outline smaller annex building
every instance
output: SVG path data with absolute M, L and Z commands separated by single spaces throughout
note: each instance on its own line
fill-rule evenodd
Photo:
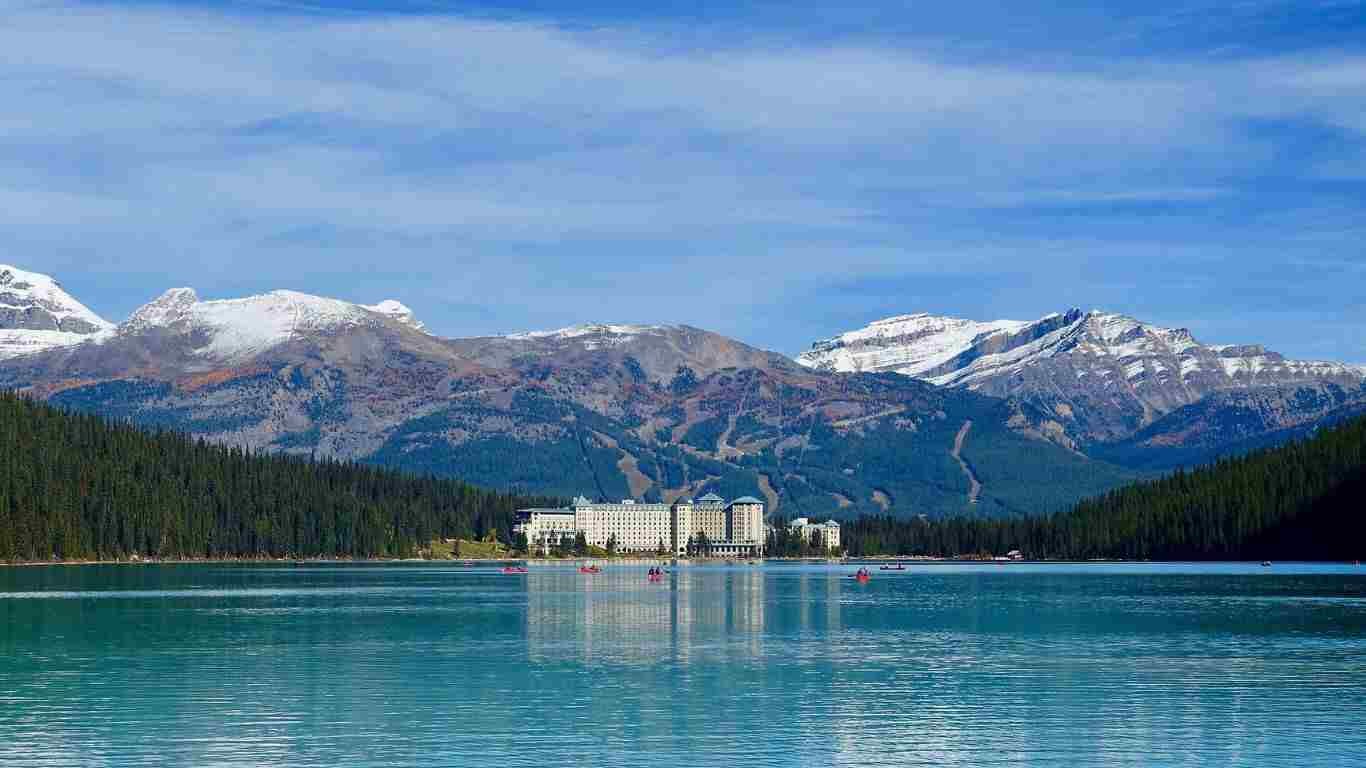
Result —
M 840 525 L 832 519 L 822 523 L 814 523 L 805 517 L 792 520 L 789 524 L 789 532 L 799 536 L 808 544 L 817 541 L 827 550 L 839 549 L 841 545 Z
M 764 502 L 752 496 L 745 496 L 729 501 L 710 493 L 696 500 L 680 499 L 672 503 L 647 503 L 629 499 L 613 502 L 592 501 L 581 495 L 567 508 L 529 508 L 518 511 L 514 531 L 525 535 L 530 551 L 545 553 L 555 546 L 570 544 L 582 533 L 589 545 L 604 548 L 613 541 L 617 552 L 662 553 L 674 556 L 752 557 L 761 555 L 765 543 Z

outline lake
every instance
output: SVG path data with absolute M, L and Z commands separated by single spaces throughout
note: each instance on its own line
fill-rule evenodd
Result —
M 643 568 L 609 567 L 599 576 L 581 576 L 570 567 L 533 567 L 525 577 L 453 564 L 313 564 L 0 567 L 0 766 L 596 766 L 1055 765 L 1366 766 L 1366 569 L 1349 565 L 1137 564 L 1056 565 L 926 564 L 856 583 L 850 567 L 790 564 L 680 567 L 661 585 L 647 582 Z

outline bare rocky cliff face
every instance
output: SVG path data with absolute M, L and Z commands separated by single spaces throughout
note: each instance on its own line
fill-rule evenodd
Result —
M 797 359 L 811 368 L 836 371 L 892 371 L 944 386 L 960 387 L 1030 405 L 1049 416 L 1040 425 L 1079 449 L 1130 439 L 1142 431 L 1166 430 L 1153 447 L 1200 444 L 1217 454 L 1220 443 L 1238 432 L 1292 428 L 1325 417 L 1323 402 L 1346 408 L 1366 398 L 1366 369 L 1335 362 L 1290 360 L 1259 345 L 1218 346 L 1201 344 L 1185 329 L 1166 329 L 1117 314 L 1075 309 L 1031 322 L 1008 321 L 980 322 L 924 315 L 908 315 L 880 321 L 815 345 Z M 1242 429 L 1233 429 L 1249 398 L 1239 394 L 1258 393 L 1261 400 L 1278 404 L 1259 409 L 1257 418 L 1247 417 Z M 1225 409 L 1223 416 L 1210 417 L 1210 410 Z M 1203 402 L 1202 409 L 1185 410 Z M 1211 432 L 1213 422 L 1224 426 Z

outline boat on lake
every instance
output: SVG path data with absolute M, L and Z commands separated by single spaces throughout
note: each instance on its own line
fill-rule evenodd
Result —
M 906 569 L 904 565 L 898 565 L 894 566 L 886 565 L 882 565 L 879 570 L 884 571 L 905 571 Z
M 578 570 L 579 574 L 596 574 L 601 573 L 601 568 L 595 565 L 593 566 L 580 566 Z
M 528 574 L 528 568 L 518 566 L 506 566 L 501 569 L 502 574 Z

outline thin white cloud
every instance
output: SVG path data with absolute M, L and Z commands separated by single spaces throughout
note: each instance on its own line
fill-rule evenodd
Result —
M 1051 68 L 949 62 L 915 48 L 879 44 L 827 46 L 784 44 L 680 50 L 654 30 L 558 28 L 549 24 L 444 18 L 253 16 L 166 9 L 22 3 L 8 7 L 0 33 L 0 245 L 29 266 L 96 259 L 106 267 L 144 270 L 202 260 L 305 279 L 313 270 L 363 270 L 377 258 L 425 270 L 445 257 L 483 281 L 543 279 L 535 295 L 549 299 L 575 259 L 594 258 L 625 290 L 649 298 L 633 308 L 639 320 L 660 302 L 650 286 L 688 280 L 701 296 L 739 281 L 758 284 L 780 272 L 797 283 L 817 283 L 838 273 L 878 275 L 923 269 L 935 258 L 978 264 L 968 249 L 953 249 L 964 215 L 997 209 L 1162 203 L 1197 207 L 1246 196 L 1268 171 L 1288 173 L 1274 146 L 1245 130 L 1249 121 L 1305 121 L 1366 139 L 1366 58 L 1333 50 L 1297 59 L 1063 61 Z M 449 278 L 445 292 L 476 303 L 489 291 Z M 981 250 L 995 256 L 1041 248 L 1034 238 Z M 1331 173 L 1319 160 L 1302 171 L 1309 181 Z M 565 293 L 566 313 L 585 297 Z
M 792 178 L 858 168 L 868 184 L 916 187 L 916 177 L 940 178 L 947 171 L 967 182 L 963 201 L 1028 196 L 1082 198 L 1093 184 L 1098 199 L 1112 199 L 1115 189 L 1156 188 L 1142 173 L 1178 154 L 1196 170 L 1227 172 L 1244 152 L 1235 121 L 1290 112 L 1350 126 L 1358 121 L 1361 62 L 1350 59 L 1308 67 L 1282 62 L 1047 72 L 940 64 L 905 51 L 867 48 L 652 53 L 643 43 L 617 44 L 623 33 L 571 33 L 540 25 L 427 19 L 289 20 L 50 6 L 13 15 L 1 33 L 0 64 L 6 71 L 0 121 L 21 152 L 91 141 L 106 150 L 96 168 L 131 181 L 164 173 L 220 183 L 225 169 L 240 176 L 226 187 L 259 184 L 257 201 L 282 203 L 383 191 L 389 180 L 440 175 L 478 179 L 477 191 L 450 184 L 367 196 L 367 209 L 394 208 L 402 226 L 432 206 L 410 199 L 443 200 L 499 227 L 518 206 L 537 219 L 564 204 L 531 204 L 534 188 L 508 206 L 504 188 L 487 177 L 523 173 L 528 162 L 543 171 L 536 183 L 549 200 L 561 201 L 566 187 L 600 201 L 606 213 L 681 177 L 670 157 L 683 152 L 727 192 L 768 201 L 756 207 L 770 212 Z M 791 218 L 806 219 L 822 194 L 804 190 Z M 424 169 L 400 162 L 426 142 L 435 145 Z M 694 183 L 698 197 L 673 203 L 714 201 L 723 190 Z M 314 158 L 337 150 L 348 154 L 339 168 Z M 605 163 L 586 174 L 576 159 L 589 155 Z M 830 196 L 857 191 L 836 178 Z M 954 185 L 935 181 L 936 195 L 952 194 Z M 629 174 L 635 196 L 614 181 Z M 858 155 L 876 155 L 874 163 L 849 164 Z M 289 120 L 310 118 L 292 133 Z M 1184 179 L 1172 189 L 1200 187 Z M 277 170 L 264 174 L 257 159 Z

